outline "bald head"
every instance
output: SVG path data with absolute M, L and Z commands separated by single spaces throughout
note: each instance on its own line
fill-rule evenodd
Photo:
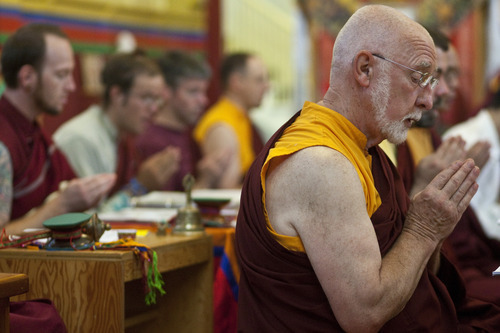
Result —
M 350 18 L 339 33 L 336 39 L 333 51 L 332 64 L 332 75 L 335 71 L 337 77 L 345 72 L 346 66 L 350 66 L 357 53 L 362 50 L 382 54 L 386 57 L 390 58 L 403 51 L 410 52 L 416 52 L 416 49 L 423 43 L 433 43 L 431 38 L 426 30 L 420 25 L 401 12 L 391 7 L 380 5 L 367 5 L 356 11 Z
M 368 5 L 355 12 L 340 31 L 334 45 L 330 78 L 330 86 L 321 102 L 319 103 L 343 115 L 367 137 L 367 148 L 376 145 L 385 138 L 397 144 L 405 140 L 407 131 L 411 125 L 420 119 L 422 112 L 432 107 L 432 90 L 436 82 L 432 76 L 436 67 L 436 52 L 433 41 L 426 29 L 396 9 L 381 5 Z M 434 84 L 429 84 L 432 80 Z

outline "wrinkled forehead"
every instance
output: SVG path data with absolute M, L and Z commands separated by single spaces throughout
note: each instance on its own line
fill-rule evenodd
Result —
M 437 60 L 436 48 L 432 39 L 424 28 L 419 25 L 421 31 L 414 31 L 408 34 L 403 38 L 407 39 L 402 43 L 403 47 L 401 51 L 408 60 L 411 67 L 424 72 L 431 72 L 435 71 L 438 65 Z

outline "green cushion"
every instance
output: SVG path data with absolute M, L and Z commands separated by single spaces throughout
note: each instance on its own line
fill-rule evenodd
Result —
M 49 229 L 71 229 L 76 228 L 85 224 L 91 217 L 91 215 L 83 213 L 69 213 L 53 217 L 43 222 L 43 226 Z

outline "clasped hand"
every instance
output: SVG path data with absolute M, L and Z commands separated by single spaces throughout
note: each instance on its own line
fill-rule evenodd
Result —
M 476 181 L 479 174 L 479 169 L 471 158 L 464 161 L 456 161 L 442 171 L 420 192 L 413 197 L 407 215 L 405 226 L 406 229 L 413 234 L 438 243 L 444 239 L 451 233 L 476 192 L 478 188 Z

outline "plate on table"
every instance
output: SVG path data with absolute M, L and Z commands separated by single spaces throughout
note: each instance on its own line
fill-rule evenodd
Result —
M 196 197 L 192 199 L 197 205 L 200 209 L 207 208 L 217 209 L 219 210 L 230 202 L 232 200 L 229 198 L 208 198 Z

